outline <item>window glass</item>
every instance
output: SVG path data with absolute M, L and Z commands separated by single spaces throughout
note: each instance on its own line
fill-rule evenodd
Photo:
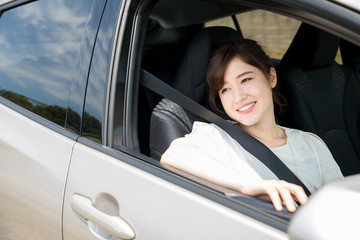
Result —
M 250 38 L 256 40 L 264 49 L 271 58 L 277 59 L 281 59 L 284 55 L 302 22 L 300 22 L 291 18 L 270 12 L 261 10 L 256 10 L 238 14 L 237 13 L 236 18 L 240 26 L 242 34 L 246 38 Z M 230 16 L 205 23 L 205 26 L 227 26 L 235 29 L 233 20 Z
M 110 65 L 113 42 L 115 34 L 115 28 L 117 21 L 118 13 L 121 1 L 117 0 L 108 0 L 105 9 L 97 37 L 90 70 L 85 103 L 82 127 L 82 136 L 86 137 L 101 144 L 103 135 L 104 118 L 106 110 L 107 87 L 108 83 Z
M 250 38 L 256 40 L 264 49 L 271 58 L 276 59 L 281 59 L 290 45 L 301 23 L 294 19 L 270 12 L 261 10 L 256 10 L 240 14 L 236 16 L 241 28 L 244 37 Z
M 273 59 L 281 59 L 290 45 L 301 23 L 300 21 L 278 14 L 262 10 L 255 10 L 235 15 L 240 26 L 242 33 L 245 38 L 250 38 L 256 40 L 264 49 L 269 56 Z M 231 17 L 226 17 L 205 23 L 205 26 L 227 26 L 235 29 L 233 21 Z M 342 65 L 341 55 L 339 51 L 335 60 Z
M 340 47 L 339 48 L 337 54 L 335 58 L 335 61 L 340 64 L 343 64 L 342 58 L 341 54 Z
M 298 21 L 291 18 L 270 12 L 261 10 L 255 10 L 235 15 L 240 26 L 242 33 L 245 38 L 250 38 L 256 40 L 264 49 L 271 58 L 276 59 L 281 59 L 285 53 L 297 31 L 301 23 Z M 226 17 L 206 23 L 205 26 L 227 26 L 235 29 L 233 21 L 231 17 Z
M 236 28 L 233 20 L 231 16 L 227 16 L 229 17 L 226 17 L 218 19 L 211 21 L 205 23 L 205 27 L 217 26 L 221 26 L 230 27 L 236 30 Z
M 33 112 L 62 126 L 64 125 L 65 117 L 73 71 L 83 33 L 92 3 L 85 0 L 50 0 L 48 1 L 36 1 L 4 12 L 0 20 L 0 95 Z

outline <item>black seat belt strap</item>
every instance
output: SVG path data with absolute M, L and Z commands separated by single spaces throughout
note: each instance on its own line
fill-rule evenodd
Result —
M 306 187 L 288 167 L 267 147 L 259 141 L 232 124 L 228 122 L 190 98 L 173 88 L 154 76 L 142 69 L 141 72 L 141 84 L 145 87 L 166 98 L 176 103 L 187 110 L 201 117 L 206 120 L 215 124 L 224 130 L 242 146 L 246 150 L 259 160 L 266 166 L 280 179 L 302 186 L 306 194 L 309 196 L 310 192 Z

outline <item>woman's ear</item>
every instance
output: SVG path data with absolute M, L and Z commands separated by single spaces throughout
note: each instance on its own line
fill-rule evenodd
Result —
M 277 84 L 277 76 L 275 68 L 271 67 L 270 70 L 270 82 L 271 88 L 274 88 Z

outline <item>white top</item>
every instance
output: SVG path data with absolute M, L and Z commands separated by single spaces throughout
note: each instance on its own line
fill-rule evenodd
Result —
M 295 175 L 297 171 L 297 176 L 312 193 L 319 188 L 325 183 L 335 179 L 343 178 L 342 173 L 324 142 L 318 137 L 313 134 L 303 132 L 298 130 L 281 127 L 286 130 L 287 139 L 287 143 L 281 147 L 271 148 L 274 154 L 278 156 Z M 262 179 L 278 179 L 276 175 L 259 160 L 248 152 L 235 140 L 223 130 L 214 124 L 209 124 L 201 122 L 195 122 L 191 133 L 182 138 L 177 139 L 173 141 L 172 145 L 179 144 L 183 146 L 187 145 L 205 152 L 229 168 L 235 171 L 253 178 Z

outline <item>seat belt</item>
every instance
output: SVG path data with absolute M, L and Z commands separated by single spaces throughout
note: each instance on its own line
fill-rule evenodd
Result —
M 298 185 L 302 187 L 307 195 L 309 196 L 310 192 L 306 187 L 288 167 L 267 147 L 262 143 L 239 128 L 230 123 L 209 110 L 190 98 L 165 83 L 145 70 L 141 69 L 140 83 L 145 87 L 162 96 L 176 103 L 187 110 L 201 117 L 206 120 L 215 124 L 224 130 L 242 146 L 246 150 L 259 160 L 273 172 L 278 178 Z

